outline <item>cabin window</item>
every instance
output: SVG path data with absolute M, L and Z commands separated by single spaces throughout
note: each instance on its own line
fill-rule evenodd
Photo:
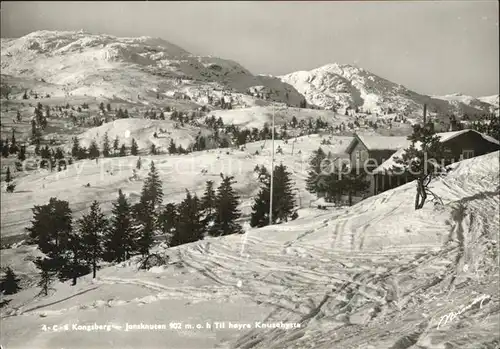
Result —
M 467 150 L 463 150 L 462 154 L 462 158 L 465 159 L 469 159 L 473 157 L 474 157 L 474 150 L 473 150 L 465 149 Z

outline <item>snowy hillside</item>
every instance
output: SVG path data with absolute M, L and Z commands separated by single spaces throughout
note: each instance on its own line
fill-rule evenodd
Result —
M 97 97 L 118 98 L 134 101 L 156 99 L 157 94 L 166 95 L 173 91 L 187 95 L 193 100 L 202 104 L 210 91 L 227 92 L 233 91 L 236 95 L 244 93 L 253 86 L 264 86 L 270 90 L 269 99 L 298 105 L 303 98 L 295 89 L 276 78 L 255 76 L 236 62 L 213 57 L 196 56 L 162 39 L 148 37 L 122 38 L 101 34 L 92 34 L 84 32 L 54 31 L 38 31 L 16 39 L 1 39 L 1 60 L 2 74 L 39 79 L 60 86 L 59 95 L 85 95 Z
M 2 343 L 8 348 L 159 348 L 309 348 L 313 349 L 352 348 L 376 349 L 399 348 L 497 348 L 500 317 L 498 305 L 500 300 L 498 258 L 499 156 L 499 152 L 456 163 L 449 174 L 432 185 L 434 192 L 443 198 L 444 207 L 428 205 L 418 212 L 413 209 L 414 183 L 409 183 L 371 198 L 351 207 L 332 211 L 300 210 L 298 219 L 289 223 L 248 230 L 245 234 L 209 239 L 165 250 L 159 246 L 156 251 L 169 256 L 169 264 L 139 272 L 133 260 L 99 271 L 97 279 L 81 278 L 75 287 L 56 282 L 49 298 L 35 297 L 38 290 L 31 288 L 10 297 L 11 302 L 2 308 Z M 460 311 L 460 315 L 444 324 L 441 317 Z M 136 329 L 129 327 L 142 324 L 157 325 L 156 329 Z M 15 212 L 25 200 L 9 202 Z M 26 188 L 37 183 L 34 177 L 22 185 Z M 51 185 L 63 188 L 60 181 Z
M 132 138 L 136 140 L 139 149 L 147 153 L 153 143 L 158 151 L 162 152 L 166 152 L 171 140 L 176 144 L 186 148 L 193 143 L 197 134 L 199 133 L 204 136 L 210 134 L 209 130 L 202 128 L 188 125 L 175 127 L 175 122 L 168 120 L 134 119 L 119 119 L 112 122 L 106 123 L 98 127 L 92 128 L 78 136 L 81 145 L 87 148 L 94 139 L 98 144 L 101 144 L 106 131 L 111 142 L 118 137 L 120 144 L 126 144 L 126 146 L 130 146 Z M 71 144 L 67 144 L 67 150 L 71 150 Z M 155 131 L 159 137 L 154 137 Z
M 270 126 L 272 123 L 272 116 L 274 111 L 275 119 L 275 125 L 281 125 L 285 123 L 289 123 L 294 117 L 300 122 L 302 120 L 308 121 L 310 120 L 314 121 L 318 118 L 334 126 L 341 124 L 342 122 L 347 123 L 352 120 L 350 117 L 327 110 L 318 110 L 298 108 L 289 107 L 278 105 L 273 108 L 272 106 L 262 107 L 241 108 L 230 110 L 215 110 L 209 114 L 213 115 L 217 118 L 221 118 L 225 124 L 232 124 L 243 127 L 250 128 L 254 127 L 258 128 L 262 128 L 266 122 Z
M 65 171 L 53 172 L 43 169 L 20 178 L 16 180 L 16 192 L 11 194 L 1 191 L 1 210 L 2 236 L 25 235 L 24 228 L 31 218 L 33 205 L 46 204 L 51 196 L 70 202 L 72 210 L 76 216 L 87 210 L 92 200 L 98 200 L 107 212 L 111 207 L 111 203 L 115 200 L 119 188 L 129 195 L 133 201 L 137 201 L 151 160 L 157 165 L 163 185 L 163 191 L 167 201 L 180 202 L 185 196 L 185 188 L 202 195 L 206 180 L 214 180 L 217 184 L 220 179 L 220 173 L 233 174 L 238 182 L 236 189 L 242 197 L 241 209 L 246 216 L 250 213 L 253 196 L 258 192 L 259 184 L 253 172 L 256 165 L 270 166 L 270 158 L 271 143 L 269 140 L 245 144 L 245 151 L 230 149 L 216 149 L 182 155 L 141 155 L 143 164 L 141 170 L 137 171 L 138 178 L 133 179 L 133 171 L 136 167 L 138 156 L 133 156 L 114 158 L 101 158 L 97 164 L 92 160 L 79 161 L 69 166 Z M 304 190 L 309 158 L 312 152 L 321 146 L 325 152 L 342 153 L 352 138 L 343 136 L 325 137 L 311 135 L 290 139 L 286 145 L 283 141 L 275 140 L 275 147 L 283 149 L 283 154 L 276 154 L 276 164 L 283 163 L 291 170 L 301 197 L 299 204 L 306 208 L 314 197 Z M 166 135 L 156 139 L 152 135 L 155 130 L 170 124 L 166 121 L 133 119 L 123 119 L 94 128 L 79 136 L 82 144 L 87 145 L 94 139 L 100 144 L 106 130 L 111 142 L 117 134 L 121 141 L 129 146 L 132 138 L 136 139 L 140 149 L 146 149 L 152 142 L 166 148 L 170 140 L 170 136 Z M 196 135 L 195 128 L 185 128 L 172 133 L 174 140 L 178 140 L 181 144 L 187 143 Z M 331 145 L 320 145 L 323 138 L 330 138 Z M 208 170 L 205 175 L 201 170 Z M 84 187 L 88 182 L 91 187 Z
M 498 114 L 499 112 L 500 100 L 500 96 L 498 95 L 494 95 L 490 96 L 486 96 L 477 98 L 481 101 L 492 105 L 490 108 Z
M 434 98 L 411 91 L 405 87 L 382 78 L 362 68 L 350 65 L 336 63 L 327 65 L 308 71 L 298 71 L 279 77 L 285 82 L 293 86 L 306 97 L 308 103 L 325 108 L 332 108 L 343 111 L 347 108 L 358 109 L 375 113 L 396 112 L 403 112 L 409 115 L 422 115 L 423 103 L 427 104 L 431 113 L 445 113 L 454 112 L 474 114 L 490 110 L 488 105 L 479 101 L 475 104 L 465 103 L 459 100 Z
M 471 96 L 464 95 L 459 93 L 452 94 L 443 96 L 434 96 L 433 98 L 445 100 L 457 108 L 463 108 L 464 105 L 471 108 L 489 111 L 493 111 L 498 108 L 498 96 L 494 96 L 480 97 L 476 98 Z

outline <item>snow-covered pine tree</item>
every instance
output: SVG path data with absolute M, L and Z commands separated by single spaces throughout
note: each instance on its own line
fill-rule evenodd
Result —
M 126 147 L 125 144 L 122 144 L 120 148 L 119 155 L 121 157 L 125 156 L 127 155 L 126 151 Z
M 282 163 L 274 168 L 273 179 L 274 183 L 273 188 L 273 216 L 272 223 L 281 222 L 285 222 L 294 217 L 295 202 L 292 183 L 291 179 L 291 175 Z M 262 227 L 269 224 L 270 190 L 270 176 L 263 166 L 260 170 L 259 179 L 262 184 L 262 187 L 254 201 L 252 208 L 251 220 L 250 225 L 253 227 Z
M 235 182 L 233 176 L 224 176 L 221 174 L 222 181 L 218 188 L 215 202 L 216 208 L 216 212 L 214 224 L 210 232 L 212 236 L 219 236 L 242 232 L 242 228 L 240 224 L 235 221 L 242 215 L 238 209 L 239 197 L 235 192 L 232 186 Z
M 204 225 L 201 218 L 201 206 L 200 201 L 196 195 L 192 196 L 190 192 L 186 190 L 186 197 L 178 206 L 178 216 L 177 227 L 170 241 L 170 246 L 175 246 L 200 240 L 204 238 Z
M 149 250 L 153 243 L 153 238 L 155 233 L 159 228 L 158 219 L 159 215 L 157 211 L 162 202 L 163 195 L 162 188 L 162 184 L 157 170 L 153 161 L 151 161 L 150 170 L 146 179 L 144 182 L 139 203 L 134 206 L 134 211 L 137 225 L 136 228 L 139 233 L 138 236 L 138 241 L 139 252 L 144 256 L 149 255 Z
M 107 230 L 104 239 L 104 260 L 109 261 L 122 262 L 128 259 L 134 251 L 136 249 L 133 236 L 132 221 L 131 215 L 132 211 L 131 207 L 121 189 L 118 192 L 117 202 L 113 203 L 112 216 L 110 222 L 110 229 Z
M 306 180 L 306 189 L 311 193 L 318 193 L 319 190 L 318 183 L 322 171 L 321 166 L 322 161 L 326 158 L 326 154 L 324 152 L 321 147 L 314 151 L 310 160 L 309 165 L 308 176 Z
M 103 144 L 102 153 L 104 157 L 109 157 L 111 154 L 111 150 L 109 137 L 107 132 L 104 133 Z
M 251 227 L 261 227 L 265 226 L 269 224 L 269 217 L 270 195 L 270 175 L 267 170 L 263 165 L 258 171 L 259 180 L 261 184 L 261 188 L 259 192 L 255 198 L 252 207 L 251 219 L 250 224 Z
M 20 280 L 11 268 L 10 266 L 6 268 L 6 273 L 4 277 L 0 282 L 0 293 L 1 293 L 5 295 L 11 295 L 17 293 L 21 288 L 19 285 Z
M 48 257 L 47 265 L 51 267 L 51 271 L 57 274 L 62 281 L 72 277 L 74 285 L 78 276 L 85 274 L 88 270 L 82 262 L 81 255 L 81 242 L 78 235 L 72 231 L 72 212 L 67 201 L 50 198 L 48 204 L 39 206 L 34 205 L 33 214 L 32 226 L 26 229 L 29 233 L 29 238 L 28 240 L 30 244 L 37 244 L 39 249 Z
M 72 213 L 68 202 L 52 197 L 47 205 L 35 205 L 32 210 L 33 212 L 33 218 L 31 222 L 32 226 L 25 229 L 29 234 L 29 244 L 37 244 L 42 253 L 52 258 L 60 255 L 67 246 L 68 237 L 72 229 Z
M 99 157 L 100 153 L 100 151 L 96 141 L 94 140 L 92 140 L 88 150 L 89 157 L 92 159 L 95 159 Z
M 275 167 L 273 177 L 274 184 L 273 189 L 273 223 L 276 221 L 285 222 L 292 217 L 295 206 L 295 196 L 293 192 L 294 188 L 292 183 L 291 174 L 287 169 L 285 165 L 281 164 Z
M 9 183 L 12 181 L 12 177 L 10 167 L 8 166 L 7 168 L 5 180 L 8 184 Z
M 26 160 L 26 148 L 25 146 L 21 146 L 19 149 L 18 156 L 17 154 L 17 159 L 22 162 L 22 161 Z
M 206 181 L 206 185 L 205 190 L 201 199 L 201 208 L 203 212 L 203 220 L 204 224 L 208 227 L 212 227 L 215 220 L 216 214 L 216 195 L 214 187 L 214 182 L 209 180 L 210 181 Z
M 159 217 L 159 224 L 161 227 L 163 234 L 169 237 L 173 235 L 175 231 L 177 224 L 178 218 L 178 214 L 176 205 L 172 203 L 168 203 L 164 209 L 161 213 Z
M 146 179 L 145 180 L 143 188 L 141 194 L 141 200 L 145 199 L 150 204 L 153 209 L 156 209 L 162 203 L 163 195 L 162 187 L 162 183 L 160 179 L 158 171 L 156 168 L 154 161 L 152 161 L 150 165 L 150 169 Z
M 88 273 L 90 270 L 86 261 L 85 256 L 86 252 L 82 237 L 79 233 L 75 231 L 71 231 L 68 236 L 67 247 L 64 251 L 62 257 L 64 262 L 63 267 L 59 274 L 60 275 L 60 279 L 65 280 L 71 278 L 73 286 L 77 284 L 77 278 Z
M 7 137 L 5 141 L 5 142 L 2 148 L 2 156 L 6 158 L 9 156 L 9 151 L 10 147 L 9 146 L 9 141 Z
M 156 155 L 157 153 L 156 145 L 153 143 L 152 142 L 150 149 L 150 154 L 152 155 Z
M 92 267 L 93 277 L 94 279 L 96 276 L 97 266 L 98 262 L 102 259 L 104 238 L 108 225 L 108 221 L 102 212 L 97 201 L 93 201 L 90 207 L 90 211 L 88 214 L 84 214 L 78 222 L 83 246 L 84 258 L 88 264 L 88 265 Z
M 169 154 L 173 154 L 177 153 L 177 149 L 176 145 L 173 140 L 174 139 L 171 139 L 168 149 Z
M 73 158 L 77 159 L 80 153 L 80 146 L 78 137 L 73 137 L 73 143 L 71 151 L 71 154 Z
M 138 155 L 138 151 L 139 151 L 137 143 L 134 138 L 132 138 L 130 151 L 132 156 L 133 154 L 134 156 Z

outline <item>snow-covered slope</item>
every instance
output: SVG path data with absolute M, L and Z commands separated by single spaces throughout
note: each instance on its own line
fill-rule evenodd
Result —
M 451 104 L 458 109 L 462 108 L 465 106 L 476 109 L 481 110 L 489 111 L 493 111 L 498 108 L 498 96 L 494 96 L 480 97 L 476 98 L 471 96 L 464 95 L 459 93 L 452 94 L 443 96 L 435 96 L 432 98 L 441 99 L 447 101 Z
M 220 181 L 220 173 L 228 174 L 233 173 L 238 182 L 236 189 L 242 198 L 241 209 L 246 216 L 250 213 L 253 196 L 258 192 L 259 184 L 253 172 L 255 166 L 263 164 L 270 167 L 271 141 L 260 141 L 246 144 L 246 150 L 222 149 L 215 149 L 183 155 L 160 155 L 154 156 L 142 155 L 142 169 L 137 171 L 137 178 L 133 179 L 133 171 L 136 167 L 138 156 L 133 156 L 114 158 L 101 158 L 98 163 L 92 160 L 78 161 L 61 172 L 50 172 L 44 169 L 19 178 L 15 173 L 16 192 L 9 194 L 1 191 L 1 232 L 3 237 L 15 235 L 25 235 L 24 229 L 31 218 L 33 205 L 46 204 L 50 197 L 57 197 L 62 200 L 67 200 L 76 217 L 87 210 L 93 200 L 101 202 L 105 211 L 109 212 L 111 204 L 115 200 L 119 188 L 129 195 L 133 201 L 137 200 L 151 160 L 155 161 L 163 184 L 166 201 L 179 202 L 184 198 L 186 188 L 202 195 L 207 180 Z M 94 138 L 100 146 L 106 130 L 111 142 L 117 134 L 121 142 L 130 147 L 131 138 L 135 138 L 140 148 L 147 154 L 148 147 L 152 142 L 165 149 L 172 137 L 181 144 L 188 144 L 195 137 L 197 130 L 193 128 L 169 129 L 173 134 L 159 134 L 159 138 L 153 138 L 154 131 L 169 125 L 169 121 L 130 119 L 121 119 L 90 130 L 79 136 L 82 145 L 88 145 Z M 275 148 L 281 147 L 283 154 L 276 154 L 276 164 L 283 162 L 291 170 L 301 197 L 298 203 L 306 208 L 314 197 L 304 190 L 309 158 L 312 152 L 321 146 L 325 152 L 342 153 L 352 138 L 344 136 L 323 137 L 316 135 L 291 138 L 286 145 L 283 141 L 275 140 Z M 321 145 L 322 139 L 330 139 L 330 145 Z M 205 175 L 201 170 L 208 170 Z M 88 183 L 91 187 L 84 187 Z
M 128 149 L 130 147 L 132 138 L 136 140 L 139 149 L 148 154 L 151 144 L 155 144 L 157 150 L 161 152 L 167 152 L 171 139 L 176 145 L 180 145 L 185 149 L 194 142 L 198 134 L 205 136 L 209 135 L 211 132 L 205 128 L 188 125 L 175 127 L 175 122 L 168 120 L 157 120 L 128 118 L 130 119 L 119 119 L 88 130 L 78 136 L 81 145 L 85 147 L 89 146 L 92 140 L 95 140 L 101 148 L 104 135 L 107 131 L 111 145 L 115 138 L 119 139 L 120 145 L 124 143 Z M 71 144 L 68 144 L 66 150 L 71 150 Z M 154 137 L 155 131 L 159 137 Z
M 491 109 L 497 113 L 499 112 L 500 101 L 500 97 L 497 93 L 497 95 L 487 96 L 482 97 L 478 97 L 478 100 L 483 101 L 481 102 L 487 103 L 491 105 L 490 109 Z
M 61 86 L 60 95 L 84 95 L 132 100 L 156 99 L 157 93 L 164 94 L 174 91 L 182 93 L 203 104 L 203 99 L 211 91 L 232 91 L 237 94 L 246 93 L 251 86 L 266 86 L 271 92 L 268 99 L 286 102 L 292 105 L 298 105 L 303 98 L 294 88 L 273 77 L 255 76 L 236 62 L 213 57 L 196 56 L 162 39 L 149 37 L 121 38 L 108 35 L 65 31 L 38 31 L 16 39 L 1 39 L 1 60 L 2 74 L 40 79 Z
M 76 287 L 56 282 L 49 297 L 36 297 L 37 288 L 27 289 L 11 297 L 10 303 L 2 308 L 2 343 L 8 348 L 158 348 L 321 348 L 401 349 L 406 348 L 497 348 L 500 317 L 498 305 L 500 301 L 498 258 L 499 156 L 497 152 L 454 164 L 450 174 L 432 184 L 433 191 L 443 199 L 444 207 L 428 204 L 420 211 L 413 210 L 414 183 L 409 183 L 366 200 L 349 208 L 330 211 L 320 211 L 304 208 L 297 220 L 284 224 L 249 230 L 245 234 L 209 239 L 165 250 L 159 246 L 156 251 L 170 257 L 169 264 L 138 272 L 134 260 L 100 270 L 97 279 L 81 278 Z M 126 330 L 126 324 L 163 324 L 165 329 L 147 330 Z M 262 324 L 276 325 L 289 324 L 289 328 L 265 328 Z M 100 330 L 82 327 L 94 324 L 108 326 Z M 459 315 L 444 322 L 442 317 L 452 313 Z
M 453 112 L 473 114 L 482 113 L 489 108 L 489 105 L 480 102 L 473 104 L 455 100 L 436 98 L 416 93 L 399 84 L 394 83 L 378 76 L 362 68 L 346 64 L 333 63 L 308 71 L 298 71 L 279 77 L 285 82 L 293 86 L 306 97 L 308 103 L 326 108 L 334 108 L 341 111 L 347 108 L 364 110 L 379 113 L 384 113 L 390 110 L 410 114 L 422 115 L 423 103 L 427 104 L 431 113 L 444 113 Z
M 335 126 L 341 124 L 342 122 L 347 123 L 352 121 L 351 117 L 326 110 L 318 110 L 298 108 L 282 106 L 273 106 L 259 107 L 243 108 L 228 110 L 214 110 L 209 114 L 222 119 L 225 125 L 232 124 L 243 127 L 250 128 L 255 127 L 261 129 L 266 122 L 270 126 L 272 123 L 272 115 L 275 114 L 275 125 L 281 125 L 289 122 L 295 117 L 299 123 L 302 119 L 307 122 L 310 120 L 314 121 L 318 118 L 330 124 L 328 125 Z

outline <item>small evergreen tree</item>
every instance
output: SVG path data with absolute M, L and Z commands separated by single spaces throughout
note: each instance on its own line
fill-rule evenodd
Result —
M 151 144 L 150 150 L 150 154 L 152 155 L 156 155 L 157 153 L 156 147 L 155 144 Z
M 93 278 L 96 278 L 97 263 L 102 259 L 103 253 L 103 241 L 105 233 L 107 229 L 108 222 L 104 215 L 101 211 L 98 202 L 94 201 L 91 205 L 89 214 L 84 214 L 79 221 L 81 237 L 84 250 L 84 258 L 88 265 L 92 267 L 93 274 Z
M 138 146 L 134 138 L 132 138 L 130 152 L 132 153 L 130 154 L 134 156 L 138 155 Z
M 7 167 L 6 175 L 5 180 L 8 184 L 9 183 L 12 181 L 11 170 L 10 172 L 10 167 Z
M 26 148 L 25 146 L 21 146 L 19 151 L 18 154 L 17 158 L 19 161 L 23 161 L 26 160 Z
M 109 133 L 105 132 L 103 142 L 103 148 L 102 153 L 104 157 L 109 157 L 111 154 L 111 150 L 110 143 L 109 139 L 108 134 Z
M 141 157 L 139 157 L 136 162 L 136 169 L 139 170 L 141 169 L 142 163 Z
M 281 222 L 286 222 L 290 217 L 291 219 L 295 206 L 295 202 L 291 174 L 283 164 L 281 164 L 275 167 L 273 178 L 274 183 L 273 192 L 273 221 L 278 220 Z
M 120 148 L 119 155 L 121 157 L 125 156 L 127 155 L 126 151 L 126 147 L 125 144 L 122 144 Z
M 104 252 L 103 256 L 106 261 L 110 261 L 123 262 L 129 258 L 136 248 L 134 243 L 131 213 L 132 213 L 131 207 L 121 189 L 119 189 L 117 201 L 113 204 L 112 215 L 110 227 L 106 232 L 104 239 Z
M 71 151 L 71 154 L 73 158 L 79 159 L 80 151 L 80 146 L 78 137 L 74 137 L 73 139 L 73 143 Z
M 319 191 L 318 182 L 320 178 L 322 171 L 321 165 L 326 156 L 324 152 L 321 147 L 314 151 L 309 163 L 308 176 L 306 180 L 306 189 L 311 193 L 318 193 Z
M 2 156 L 4 157 L 8 157 L 10 152 L 9 151 L 10 147 L 9 146 L 9 141 L 7 137 L 4 144 L 3 143 L 2 152 Z
M 164 235 L 171 237 L 175 232 L 177 226 L 178 220 L 178 214 L 176 205 L 169 202 L 161 213 L 159 217 L 159 224 Z
M 11 295 L 17 293 L 21 288 L 19 285 L 20 280 L 11 268 L 10 266 L 7 268 L 5 276 L 2 279 L 0 283 L 0 293 L 2 293 L 6 295 Z
M 91 144 L 90 144 L 88 152 L 91 159 L 95 159 L 99 157 L 100 155 L 100 153 L 99 148 L 96 141 L 94 140 L 92 140 Z
M 113 149 L 116 153 L 119 149 L 119 138 L 117 135 L 113 142 Z
M 173 154 L 177 153 L 177 150 L 176 145 L 173 140 L 174 139 L 171 139 L 168 149 L 169 154 Z
M 212 181 L 206 181 L 205 191 L 201 199 L 201 209 L 203 212 L 203 217 L 204 215 L 203 221 L 206 226 L 212 226 L 215 220 L 217 207 L 216 204 L 216 194 L 213 186 L 214 182 Z
M 141 197 L 153 208 L 155 208 L 161 204 L 163 196 L 162 187 L 162 183 L 159 177 L 159 174 L 157 170 L 153 161 L 152 161 L 150 166 L 150 170 L 146 179 L 141 193 Z
M 170 246 L 177 246 L 183 244 L 197 241 L 203 239 L 204 235 L 204 225 L 202 221 L 200 202 L 196 195 L 192 196 L 190 192 L 186 190 L 187 192 L 186 197 L 178 206 L 178 214 L 177 227 L 170 241 Z
M 16 148 L 17 148 L 17 144 L 15 136 L 15 132 L 13 128 L 12 130 L 11 142 L 10 151 L 11 154 L 14 153 Z
M 140 202 L 134 206 L 134 211 L 137 223 L 138 223 L 137 229 L 139 233 L 138 243 L 139 251 L 143 256 L 149 255 L 149 250 L 153 243 L 153 236 L 155 231 L 159 228 L 157 208 L 161 204 L 163 196 L 162 185 L 158 172 L 153 161 L 152 163 L 151 161 L 150 170 L 142 188 Z
M 219 236 L 242 232 L 242 228 L 240 224 L 236 223 L 236 220 L 242 215 L 238 209 L 239 198 L 232 187 L 235 182 L 233 176 L 223 176 L 221 173 L 222 181 L 217 191 L 216 202 L 216 212 L 214 224 L 211 230 L 211 235 L 215 236 Z
M 49 203 L 41 206 L 35 205 L 33 209 L 33 218 L 31 222 L 32 226 L 26 229 L 29 234 L 28 242 L 31 244 L 36 244 L 42 253 L 48 257 L 50 266 L 52 271 L 59 274 L 60 279 L 65 280 L 70 275 L 75 277 L 76 266 L 69 260 L 71 249 L 76 247 L 76 239 L 72 233 L 72 212 L 67 201 L 58 200 L 57 198 L 50 198 Z
M 272 223 L 281 222 L 285 222 L 294 217 L 294 208 L 295 206 L 293 190 L 291 179 L 291 175 L 283 164 L 275 167 L 273 174 L 273 196 Z M 250 225 L 253 227 L 262 227 L 269 224 L 270 192 L 270 176 L 266 171 L 260 170 L 260 181 L 262 185 L 261 189 L 254 201 L 252 208 L 251 220 Z

